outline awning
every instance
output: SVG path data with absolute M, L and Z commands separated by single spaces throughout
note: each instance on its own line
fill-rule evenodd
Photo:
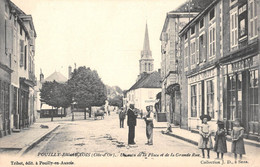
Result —
M 169 85 L 166 89 L 166 94 L 170 95 L 174 93 L 176 91 L 180 91 L 180 85 L 177 83 L 176 83 Z

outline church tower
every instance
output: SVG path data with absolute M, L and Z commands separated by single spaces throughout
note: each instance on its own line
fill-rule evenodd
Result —
M 143 50 L 141 52 L 141 59 L 139 61 L 139 66 L 140 72 L 139 76 L 140 75 L 145 72 L 148 73 L 152 73 L 154 68 L 154 59 L 152 57 L 152 53 L 150 49 L 149 39 L 147 23 L 146 22 L 145 35 L 144 39 Z

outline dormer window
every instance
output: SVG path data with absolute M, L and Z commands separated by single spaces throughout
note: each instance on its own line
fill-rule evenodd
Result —
M 209 19 L 212 20 L 215 16 L 215 9 L 213 8 L 210 12 Z
M 191 27 L 191 35 L 194 35 L 195 33 L 195 26 Z
M 202 28 L 204 27 L 204 19 L 201 19 L 199 23 L 201 29 Z

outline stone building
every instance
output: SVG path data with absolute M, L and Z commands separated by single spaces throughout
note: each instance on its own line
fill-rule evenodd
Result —
M 229 134 L 232 129 L 234 120 L 239 118 L 245 130 L 246 137 L 253 139 L 259 139 L 260 133 L 260 112 L 259 105 L 260 101 L 259 94 L 259 68 L 260 64 L 259 57 L 260 57 L 259 50 L 259 23 L 257 20 L 259 16 L 257 13 L 260 9 L 259 1 L 255 0 L 230 0 L 226 6 L 227 14 L 223 19 L 224 23 L 224 34 L 223 32 L 224 40 L 223 49 L 224 53 L 220 60 L 220 75 L 222 80 L 223 94 L 223 112 L 222 116 Z
M 165 112 L 167 117 L 167 121 L 176 125 L 179 125 L 184 128 L 187 128 L 187 119 L 188 115 L 187 108 L 187 82 L 183 81 L 186 77 L 181 75 L 181 70 L 179 65 L 180 61 L 180 45 L 179 31 L 193 18 L 212 1 L 205 1 L 197 0 L 193 0 L 185 3 L 176 9 L 167 13 L 163 27 L 160 37 L 161 45 L 161 78 L 162 82 L 161 105 L 161 112 Z
M 223 120 L 229 135 L 233 127 L 233 123 L 235 119 L 239 119 L 242 125 L 245 129 L 245 138 L 259 139 L 259 122 L 260 118 L 259 109 L 259 39 L 259 26 L 257 23 L 257 12 L 259 9 L 258 0 L 215 0 L 205 9 L 201 12 L 193 19 L 180 31 L 181 45 L 181 55 L 183 68 L 182 69 L 188 80 L 188 128 L 191 130 L 196 130 L 201 122 L 198 116 L 206 114 L 212 117 L 211 123 L 214 124 L 218 120 Z
M 2 94 L 1 95 L 1 107 L 4 106 L 1 110 L 5 113 L 1 120 L 1 125 L 3 130 L 6 131 L 6 128 L 10 134 L 12 130 L 19 129 L 27 127 L 35 121 L 35 108 L 34 91 L 34 87 L 36 83 L 34 72 L 35 41 L 36 34 L 32 18 L 32 16 L 26 14 L 19 8 L 13 3 L 9 0 L 0 0 L 1 8 L 0 18 L 1 23 L 0 34 L 6 38 L 1 38 L 1 58 L 5 53 L 5 57 L 0 61 L 1 64 L 4 64 L 5 71 L 9 71 L 11 73 L 9 75 L 10 79 L 9 83 L 3 82 L 1 89 Z M 5 131 L 3 134 L 4 135 L 8 134 Z

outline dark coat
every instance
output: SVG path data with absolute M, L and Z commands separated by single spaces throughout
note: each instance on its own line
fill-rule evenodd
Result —
M 125 113 L 122 109 L 119 113 L 119 119 L 125 119 Z
M 135 115 L 134 111 L 130 109 L 128 109 L 127 114 L 127 125 L 130 126 L 136 126 L 136 121 L 137 115 Z

